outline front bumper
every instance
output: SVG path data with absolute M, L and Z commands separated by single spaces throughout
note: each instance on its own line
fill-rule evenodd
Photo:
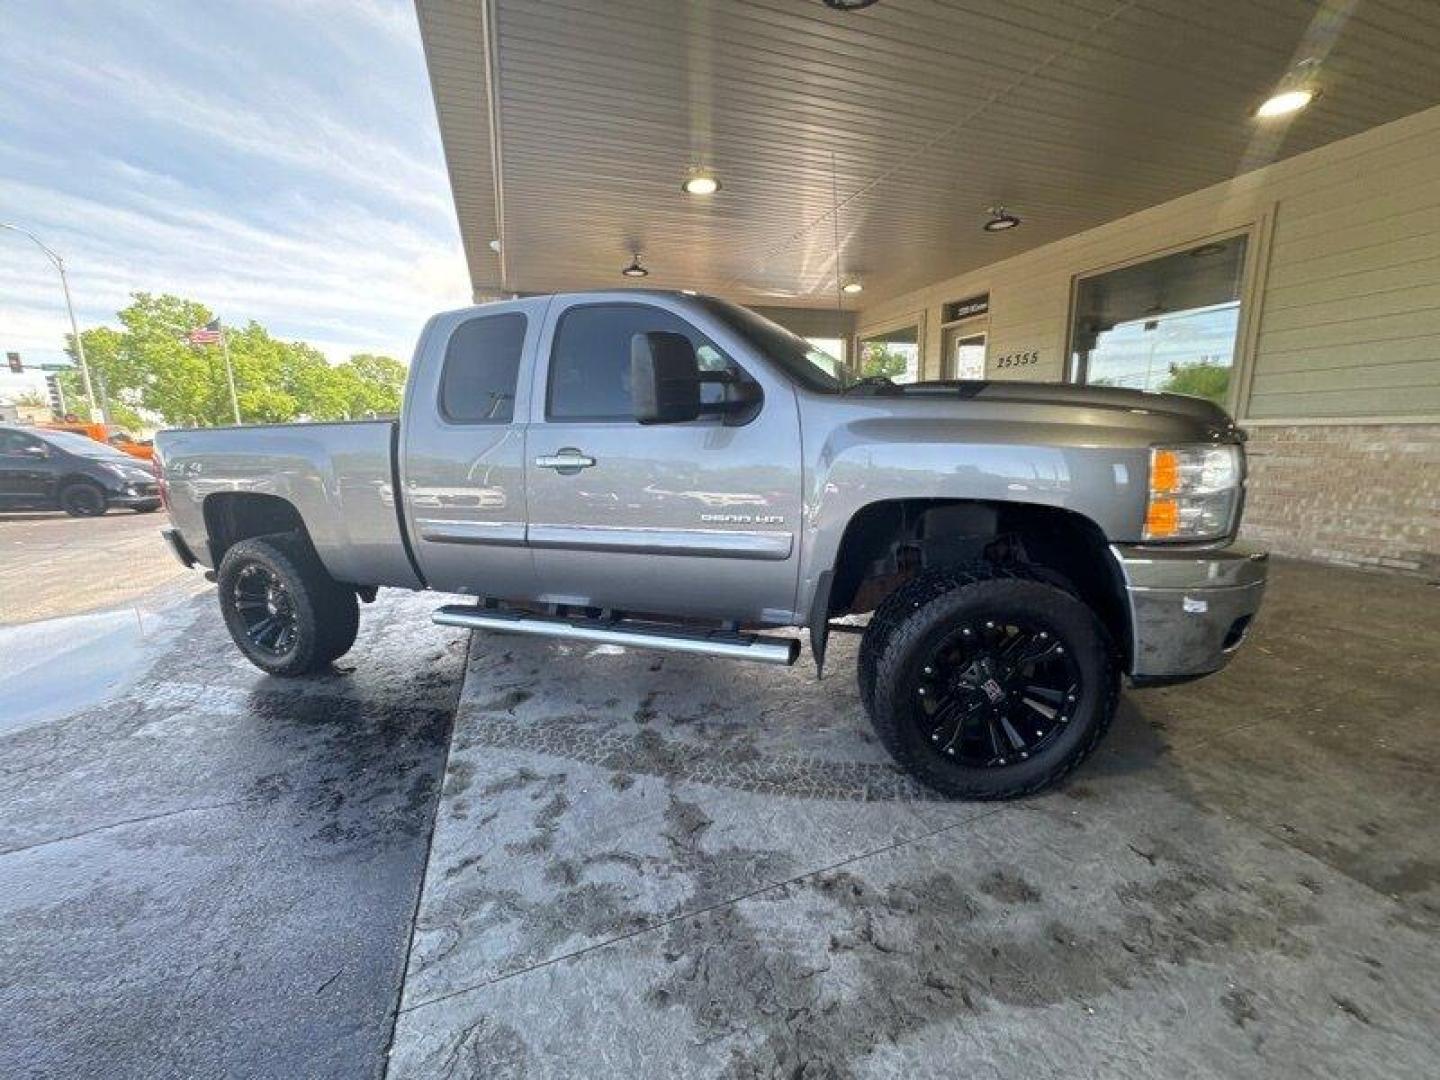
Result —
M 157 508 L 161 505 L 161 500 L 158 485 L 152 481 L 129 481 L 107 485 L 106 494 L 107 502 L 113 506 L 144 509 Z
M 1134 545 L 1112 545 L 1111 550 L 1118 563 L 1127 594 L 1131 633 L 1130 677 L 1138 684 L 1180 682 L 1222 669 L 1246 637 L 1263 598 L 1268 566 L 1268 553 L 1234 543 L 1212 548 L 1174 548 Z
M 117 494 L 106 497 L 108 503 L 114 506 L 146 510 L 159 508 L 161 504 L 160 498 L 156 495 Z

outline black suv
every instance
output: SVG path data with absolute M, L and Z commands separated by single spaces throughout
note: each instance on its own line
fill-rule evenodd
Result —
M 161 504 L 158 484 L 146 464 L 101 442 L 74 433 L 0 426 L 0 510 L 31 509 L 60 509 L 76 517 L 103 515 L 110 506 L 126 507 L 142 513 L 157 510 Z

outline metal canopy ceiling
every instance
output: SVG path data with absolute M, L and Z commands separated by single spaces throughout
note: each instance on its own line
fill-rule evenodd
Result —
M 973 0 L 884 0 L 859 12 L 836 12 L 813 0 L 416 0 L 467 257 L 476 294 L 618 286 L 632 252 L 643 252 L 649 286 L 699 289 L 761 304 L 836 305 L 836 240 L 843 278 L 863 279 L 866 304 L 1003 258 L 1440 102 L 1440 6 L 1430 0 L 1349 0 L 1319 4 L 1294 0 Z M 1303 60 L 1313 60 L 1322 97 L 1290 121 L 1254 121 L 1253 109 Z M 693 166 L 714 170 L 724 189 L 710 197 L 687 196 L 679 185 Z M 993 236 L 979 229 L 993 203 L 1021 215 L 1023 227 Z

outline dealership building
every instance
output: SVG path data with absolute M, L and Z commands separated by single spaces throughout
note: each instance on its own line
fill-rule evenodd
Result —
M 418 0 L 419 19 L 475 298 L 636 284 L 711 292 L 757 308 L 865 370 L 898 378 L 1064 380 L 1201 394 L 1223 403 L 1249 433 L 1251 479 L 1245 531 L 1279 554 L 1440 577 L 1440 9 L 1426 0 L 1195 5 L 1185 0 L 1022 4 L 796 0 L 568 0 L 542 5 L 505 0 Z

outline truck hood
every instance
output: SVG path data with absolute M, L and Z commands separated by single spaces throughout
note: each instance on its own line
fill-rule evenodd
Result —
M 851 390 L 844 398 L 854 401 L 869 400 L 898 416 L 911 412 L 931 415 L 946 402 L 984 407 L 1017 407 L 1025 411 L 1029 419 L 1062 422 L 1076 418 L 1076 412 L 1121 414 L 1130 422 L 1148 417 L 1152 422 L 1191 430 L 1195 439 L 1210 441 L 1243 441 L 1244 435 L 1223 408 L 1206 399 L 1184 395 L 1109 387 L 1043 382 L 1011 381 L 935 381 L 868 387 Z

